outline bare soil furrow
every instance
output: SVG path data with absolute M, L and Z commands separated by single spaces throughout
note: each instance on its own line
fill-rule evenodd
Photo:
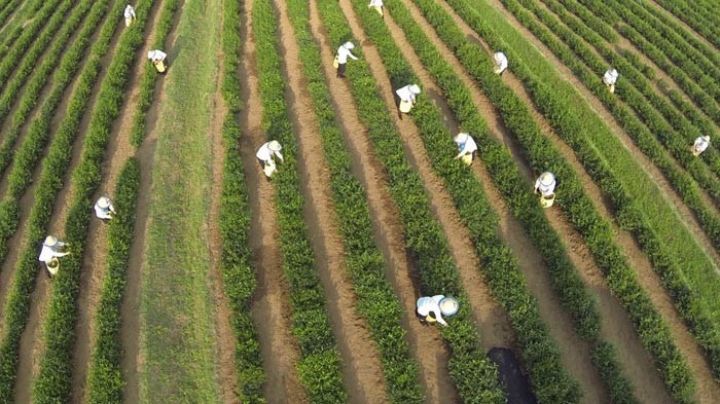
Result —
M 457 402 L 457 394 L 447 371 L 448 353 L 441 336 L 437 331 L 423 326 L 416 321 L 414 314 L 416 300 L 419 294 L 417 272 L 408 256 L 404 241 L 404 230 L 399 218 L 399 213 L 390 196 L 383 168 L 374 155 L 366 134 L 366 130 L 360 122 L 347 83 L 340 81 L 329 86 L 334 105 L 339 117 L 341 127 L 350 152 L 353 158 L 352 169 L 366 190 L 372 218 L 376 243 L 380 246 L 388 267 L 388 276 L 404 308 L 403 326 L 408 332 L 408 338 L 412 353 L 418 361 L 427 402 Z M 324 62 L 322 67 L 326 76 L 332 79 L 335 75 L 335 69 L 331 66 L 335 44 L 330 44 L 320 22 L 316 4 L 310 2 L 310 20 L 312 32 L 321 49 Z

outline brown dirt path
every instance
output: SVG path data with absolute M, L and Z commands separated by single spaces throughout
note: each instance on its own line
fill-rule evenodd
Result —
M 316 263 L 326 295 L 328 311 L 342 358 L 344 383 L 349 396 L 349 403 L 379 403 L 388 401 L 381 359 L 364 318 L 357 313 L 354 289 L 344 259 L 345 252 L 329 184 L 330 174 L 326 164 L 318 126 L 313 110 L 313 104 L 304 81 L 297 43 L 294 39 L 294 31 L 288 16 L 287 4 L 276 0 L 275 5 L 278 12 L 279 30 L 281 37 L 284 73 L 289 86 L 286 97 L 300 148 L 299 162 L 305 199 L 305 217 L 310 233 L 311 244 L 317 258 Z
M 273 204 L 274 192 L 271 183 L 265 178 L 255 156 L 256 149 L 266 141 L 262 125 L 262 104 L 259 97 L 257 68 L 255 60 L 255 44 L 252 29 L 252 11 L 253 0 L 245 1 L 243 24 L 241 37 L 246 39 L 241 76 L 242 91 L 247 102 L 241 116 L 244 136 L 240 144 L 249 195 L 249 203 L 252 213 L 250 233 L 251 247 L 253 254 L 253 265 L 256 269 L 258 282 L 252 312 L 260 340 L 261 354 L 267 379 L 264 386 L 264 395 L 268 402 L 290 402 L 294 403 L 307 402 L 307 397 L 296 370 L 299 354 L 295 339 L 292 335 L 289 301 L 286 290 L 287 286 L 283 275 L 277 218 Z
M 399 215 L 387 187 L 387 180 L 381 165 L 374 156 L 364 126 L 360 123 L 355 105 L 346 82 L 334 82 L 335 70 L 331 65 L 335 45 L 329 43 L 321 22 L 315 2 L 310 2 L 310 24 L 313 35 L 320 47 L 324 62 L 322 67 L 330 82 L 330 91 L 343 133 L 349 150 L 353 159 L 351 168 L 366 189 L 374 230 L 374 237 L 377 244 L 381 249 L 387 263 L 387 275 L 404 308 L 402 324 L 405 329 L 412 353 L 418 362 L 423 387 L 427 402 L 458 402 L 457 393 L 447 371 L 448 353 L 441 336 L 437 330 L 427 328 L 417 322 L 414 315 L 415 305 L 419 292 L 417 273 L 405 248 L 403 227 L 399 219 Z
M 610 205 L 575 156 L 573 150 L 563 142 L 551 129 L 541 116 L 532 108 L 535 118 L 540 124 L 544 132 L 572 166 L 580 178 L 584 191 L 588 194 L 601 215 L 610 221 L 619 244 L 627 256 L 630 264 L 635 270 L 642 286 L 648 293 L 654 305 L 668 323 L 676 343 L 688 361 L 693 372 L 698 380 L 698 397 L 712 397 L 717 387 L 713 384 L 711 372 L 704 358 L 702 351 L 688 331 L 675 309 L 670 298 L 647 258 L 629 233 L 620 229 L 613 220 Z M 643 398 L 643 391 L 658 395 L 657 390 L 662 390 L 661 396 L 665 396 L 664 387 L 656 390 L 652 389 L 656 372 L 647 370 L 647 366 L 639 359 L 628 361 L 633 352 L 637 353 L 644 349 L 638 340 L 634 341 L 630 338 L 638 339 L 634 332 L 628 334 L 622 331 L 622 317 L 628 317 L 622 308 L 616 306 L 619 302 L 608 307 L 606 302 L 608 292 L 601 284 L 598 273 L 590 278 L 584 269 L 581 274 L 598 298 L 602 318 L 603 336 L 612 342 L 616 339 L 623 343 L 616 343 L 616 349 L 628 375 L 635 384 L 639 396 Z M 505 74 L 506 79 L 516 92 L 527 104 L 532 106 L 529 96 L 519 81 L 510 74 Z M 472 93 L 478 93 L 477 87 L 463 70 L 455 68 Z M 444 46 L 440 46 L 441 53 L 448 60 L 452 60 L 455 66 L 457 61 Z M 582 245 L 583 251 L 581 257 L 587 257 L 586 261 L 593 259 Z M 439 40 L 434 34 L 433 42 L 437 45 Z M 649 379 L 642 383 L 636 382 L 645 378 Z M 419 11 L 413 10 L 413 15 L 419 15 Z M 470 30 L 467 26 L 460 25 L 461 28 Z M 609 310 L 610 316 L 606 315 L 605 310 Z M 654 399 L 650 402 L 664 402 Z M 493 133 L 499 130 L 493 127 Z

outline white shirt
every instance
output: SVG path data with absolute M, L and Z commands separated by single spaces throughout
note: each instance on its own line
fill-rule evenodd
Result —
M 338 62 L 339 64 L 343 64 L 347 63 L 348 57 L 352 58 L 354 60 L 359 60 L 356 56 L 352 54 L 350 50 L 346 48 L 344 44 L 343 45 L 339 47 L 337 52 Z
M 414 103 L 416 99 L 416 94 L 411 91 L 410 89 L 411 85 L 407 85 L 397 90 L 396 89 L 396 93 L 401 100 Z
M 269 143 L 271 142 L 267 142 L 261 146 L 256 153 L 256 157 L 262 161 L 272 161 L 273 155 L 277 156 L 283 162 L 283 157 L 280 151 L 274 151 L 269 148 Z
M 129 18 L 135 18 L 136 16 L 133 6 L 129 5 L 128 4 L 124 11 L 124 16 L 126 19 Z
M 535 185 L 535 189 L 540 192 L 543 196 L 549 196 L 553 194 L 554 193 L 554 189 L 556 185 L 556 181 L 554 175 L 551 174 L 552 178 L 552 180 L 550 184 L 549 185 L 545 185 L 541 183 L 541 177 L 539 177 L 536 181 Z
M 99 204 L 99 200 L 94 206 L 95 213 L 98 218 L 103 219 L 110 219 L 112 218 L 112 214 L 116 214 L 114 207 L 111 202 L 108 208 L 102 208 Z
M 39 256 L 39 261 L 47 263 L 51 261 L 54 257 L 60 257 L 70 254 L 66 252 L 61 252 L 54 249 L 59 248 L 67 244 L 66 243 L 58 241 L 55 248 L 48 246 L 44 244 L 43 245 L 41 252 Z
M 370 7 L 382 7 L 384 6 L 383 1 L 384 0 L 370 0 L 369 8 Z
M 700 153 L 704 152 L 708 147 L 710 142 L 705 137 L 701 136 L 694 141 L 694 149 Z
M 605 72 L 605 73 L 603 77 L 603 82 L 607 85 L 614 85 L 617 81 L 619 74 L 616 69 L 610 69 Z
M 417 312 L 421 317 L 426 317 L 432 312 L 436 320 L 443 325 L 447 325 L 447 324 L 442 317 L 442 315 L 439 304 L 441 300 L 446 296 L 442 295 L 436 295 L 431 297 L 422 297 L 417 300 Z
M 150 52 L 149 53 L 149 59 L 153 60 L 154 61 L 159 61 L 157 60 L 163 61 L 167 58 L 167 54 L 160 50 L 154 50 Z
M 455 140 L 456 145 L 457 144 L 459 151 L 459 155 L 463 155 L 468 154 L 475 152 L 478 148 L 474 140 L 471 136 L 468 135 L 467 140 L 463 143 L 457 140 Z
M 506 56 L 503 52 L 498 52 L 494 54 L 494 59 L 497 66 L 500 71 L 501 72 L 508 68 L 508 60 Z

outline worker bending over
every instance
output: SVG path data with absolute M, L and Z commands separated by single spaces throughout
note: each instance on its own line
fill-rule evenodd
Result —
M 278 141 L 272 140 L 262 145 L 257 151 L 256 156 L 263 168 L 263 172 L 265 173 L 266 177 L 270 178 L 276 170 L 276 164 L 273 157 L 277 157 L 281 162 L 285 162 L 281 153 L 282 147 Z
M 105 196 L 101 196 L 96 202 L 94 206 L 95 213 L 98 218 L 106 222 L 112 219 L 116 212 L 114 207 L 110 199 Z
M 604 83 L 608 88 L 611 93 L 614 93 L 615 89 L 615 85 L 619 77 L 619 74 L 617 70 L 613 68 L 611 68 L 606 71 L 602 79 Z
M 356 56 L 352 54 L 351 50 L 354 49 L 354 44 L 349 41 L 339 47 L 334 62 L 334 66 L 337 70 L 337 78 L 345 78 L 345 73 L 348 57 L 354 60 L 359 60 Z
M 384 5 L 383 0 L 370 0 L 370 2 L 368 6 L 368 8 L 372 8 L 378 12 L 380 16 L 384 18 Z
M 554 190 L 556 186 L 556 180 L 554 175 L 550 172 L 543 172 L 540 176 L 536 181 L 535 186 L 535 193 L 539 193 L 541 195 L 540 200 L 541 204 L 544 208 L 548 208 L 552 206 L 554 202 L 555 195 Z
M 454 141 L 458 148 L 459 152 L 455 158 L 456 159 L 460 159 L 467 165 L 471 165 L 475 154 L 478 148 L 473 138 L 467 133 L 463 132 L 454 137 Z
M 402 113 L 409 113 L 414 106 L 416 102 L 416 97 L 422 92 L 419 86 L 415 84 L 410 84 L 396 90 L 396 94 L 398 97 L 398 115 L 401 120 L 402 118 Z
M 502 75 L 507 68 L 508 66 L 508 60 L 506 55 L 502 52 L 497 52 L 493 55 L 494 63 L 495 61 L 495 66 L 494 73 L 500 75 Z
M 125 9 L 124 12 L 125 23 L 126 27 L 129 27 L 136 18 L 135 10 L 134 7 L 128 4 Z
M 46 237 L 44 242 L 38 259 L 45 264 L 48 274 L 51 278 L 57 274 L 59 270 L 59 262 L 58 258 L 71 254 L 62 250 L 69 244 L 58 240 L 56 237 L 50 235 Z
M 710 143 L 710 138 L 709 134 L 704 136 L 700 136 L 696 138 L 692 147 L 692 154 L 697 157 L 707 149 Z
M 167 57 L 167 54 L 160 50 L 153 50 L 148 52 L 148 59 L 152 61 L 156 69 L 160 73 L 165 73 L 166 69 L 165 61 Z
M 426 323 L 430 323 L 437 322 L 444 326 L 448 325 L 442 316 L 449 317 L 457 313 L 459 308 L 459 304 L 456 299 L 442 295 L 436 295 L 431 297 L 421 297 L 417 300 L 416 307 L 417 315 L 421 322 Z

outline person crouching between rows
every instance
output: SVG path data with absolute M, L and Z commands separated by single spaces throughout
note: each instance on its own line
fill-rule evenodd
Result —
M 467 133 L 462 132 L 464 133 L 460 133 L 454 137 L 454 141 L 458 148 L 459 152 L 454 159 L 461 159 L 467 166 L 471 165 L 476 152 L 478 148 L 473 138 Z
M 160 50 L 153 50 L 148 52 L 148 59 L 152 61 L 158 73 L 165 73 L 167 68 L 165 61 L 167 57 L 167 54 Z
M 125 9 L 124 12 L 125 23 L 126 27 L 129 27 L 136 18 L 135 10 L 134 7 L 128 4 Z
M 602 79 L 603 83 L 607 86 L 610 93 L 614 93 L 615 89 L 615 85 L 619 77 L 619 74 L 617 70 L 613 68 L 611 68 L 606 71 Z
M 497 52 L 493 55 L 493 59 L 495 63 L 495 67 L 494 72 L 495 74 L 502 75 L 507 68 L 508 66 L 508 60 L 506 55 L 502 52 Z
M 543 172 L 540 176 L 536 181 L 534 191 L 536 194 L 540 194 L 540 202 L 543 208 L 548 208 L 552 206 L 554 202 L 555 196 L 554 190 L 556 186 L 556 180 L 554 175 L 550 172 Z
M 701 136 L 695 139 L 694 143 L 691 149 L 693 155 L 696 157 L 703 153 L 709 146 L 710 142 L 710 136 L 706 135 L 705 136 Z
M 384 5 L 383 0 L 370 0 L 370 2 L 367 8 L 371 8 L 378 12 L 380 16 L 384 18 Z
M 415 84 L 410 84 L 396 90 L 396 94 L 398 98 L 398 116 L 402 121 L 402 113 L 409 113 L 414 106 L 416 102 L 416 97 L 422 92 L 419 86 Z
M 349 41 L 339 47 L 336 54 L 333 65 L 337 70 L 337 78 L 345 78 L 345 73 L 348 57 L 354 60 L 359 60 L 356 56 L 352 54 L 351 50 L 354 49 L 354 44 Z
M 44 240 L 38 260 L 43 263 L 44 263 L 49 277 L 51 278 L 57 274 L 59 270 L 59 262 L 58 258 L 66 256 L 71 253 L 63 250 L 70 244 L 59 240 L 55 237 L 50 235 Z
M 97 217 L 107 223 L 112 219 L 116 212 L 111 200 L 106 196 L 101 196 L 96 202 L 94 206 L 95 213 Z
M 267 178 L 271 178 L 277 168 L 274 159 L 276 156 L 281 162 L 285 162 L 282 153 L 281 155 L 282 146 L 278 141 L 273 140 L 263 144 L 257 151 L 256 155 L 263 169 L 263 171 Z
M 421 297 L 417 300 L 416 307 L 416 313 L 420 321 L 425 324 L 437 322 L 444 326 L 448 325 L 442 316 L 450 317 L 456 314 L 459 308 L 459 303 L 455 298 L 442 295 L 436 295 L 431 297 Z

